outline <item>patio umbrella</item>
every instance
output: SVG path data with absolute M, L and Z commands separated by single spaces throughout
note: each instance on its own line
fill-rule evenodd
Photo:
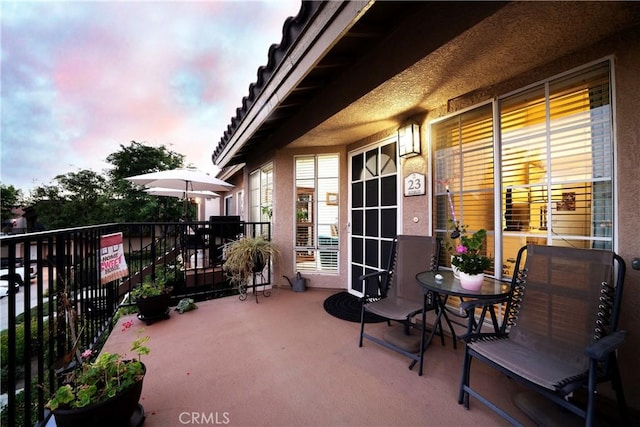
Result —
M 189 192 L 198 191 L 229 191 L 233 185 L 195 169 L 179 168 L 165 171 L 153 172 L 125 178 L 130 181 L 148 188 L 157 187 L 176 190 L 183 192 L 184 208 L 184 212 L 186 217 L 186 203 Z
M 191 191 L 180 190 L 168 188 L 153 187 L 143 190 L 147 193 L 151 195 L 181 198 L 213 198 L 220 197 L 220 194 L 210 191 L 204 191 L 206 190 L 199 191 L 195 190 Z

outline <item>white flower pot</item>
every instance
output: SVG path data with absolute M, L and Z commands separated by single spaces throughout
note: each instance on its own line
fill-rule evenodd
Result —
M 460 273 L 458 267 L 457 267 L 451 263 L 451 268 L 455 278 L 459 278 L 460 277 L 459 274 Z M 454 255 L 451 255 L 451 260 L 455 259 L 454 258 Z
M 468 274 L 460 271 L 460 283 L 463 288 L 470 290 L 477 290 L 481 289 L 483 283 L 484 277 L 484 273 L 476 274 Z

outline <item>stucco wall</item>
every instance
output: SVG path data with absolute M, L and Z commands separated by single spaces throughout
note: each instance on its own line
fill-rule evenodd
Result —
M 628 331 L 627 342 L 619 352 L 622 374 L 626 397 L 633 408 L 640 409 L 640 371 L 637 367 L 638 359 L 640 355 L 640 294 L 640 271 L 631 268 L 632 259 L 640 256 L 640 234 L 638 224 L 640 220 L 640 124 L 639 116 L 640 100 L 640 29 L 621 40 L 625 42 L 615 53 L 615 79 L 616 123 L 618 204 L 618 233 L 619 239 L 618 252 L 625 260 L 627 264 L 625 291 L 620 324 L 621 328 Z

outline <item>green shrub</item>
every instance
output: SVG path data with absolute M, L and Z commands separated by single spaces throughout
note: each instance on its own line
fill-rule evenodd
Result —
M 16 334 L 15 357 L 16 355 L 16 379 L 20 380 L 24 378 L 24 369 L 25 361 L 24 356 L 25 348 L 24 337 L 25 327 L 24 323 L 18 323 L 15 328 Z M 9 355 L 8 330 L 4 330 L 0 332 L 0 364 L 2 391 L 4 393 L 8 378 L 8 359 Z M 49 339 L 48 332 L 48 320 L 43 322 L 44 334 L 44 339 L 41 344 L 37 339 L 37 324 L 36 319 L 32 319 L 31 326 L 31 335 L 32 339 L 30 345 L 30 351 L 32 355 L 36 356 L 39 350 L 45 352 L 46 357 Z
M 23 357 L 24 353 L 24 323 L 17 324 L 15 329 L 16 335 L 15 351 L 16 355 L 16 365 L 24 365 L 24 359 Z M 0 355 L 2 363 L 2 368 L 4 368 L 8 362 L 9 350 L 8 334 L 9 330 L 4 330 L 0 332 L 0 344 L 1 348 Z

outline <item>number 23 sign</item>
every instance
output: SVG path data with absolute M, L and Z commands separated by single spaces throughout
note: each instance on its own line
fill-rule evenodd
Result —
M 425 179 L 425 175 L 417 173 L 412 173 L 404 178 L 404 196 L 411 196 L 422 195 L 426 194 Z

